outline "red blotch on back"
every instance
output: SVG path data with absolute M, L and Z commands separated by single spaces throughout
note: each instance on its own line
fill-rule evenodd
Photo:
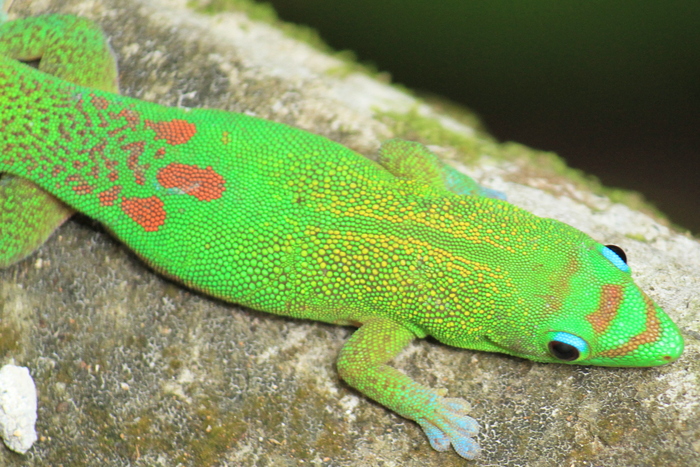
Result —
M 153 232 L 158 231 L 159 227 L 163 225 L 165 221 L 166 213 L 163 207 L 164 203 L 156 196 L 152 196 L 147 198 L 122 198 L 121 209 L 133 220 L 142 227 L 147 232 Z
M 93 192 L 94 188 L 93 186 L 86 184 L 81 184 L 77 185 L 72 187 L 72 188 L 76 194 L 81 195 L 89 194 Z
M 58 177 L 60 174 L 67 171 L 66 167 L 62 165 L 56 164 L 51 172 L 51 177 L 54 178 Z
M 107 100 L 105 98 L 96 96 L 95 94 L 90 94 L 91 100 L 92 105 L 97 109 L 99 110 L 103 110 L 107 108 L 109 104 Z
M 158 172 L 156 178 L 161 185 L 166 188 L 176 188 L 187 194 L 191 195 L 202 201 L 210 201 L 220 198 L 225 189 L 224 185 L 225 181 L 223 177 L 214 171 L 210 166 L 205 169 L 201 169 L 193 165 L 188 165 L 177 163 L 171 163 Z
M 65 180 L 66 184 L 73 184 L 71 187 L 74 192 L 79 195 L 83 195 L 92 193 L 95 187 L 86 182 L 82 176 L 78 174 L 68 175 Z M 77 185 L 72 183 L 77 182 Z
M 112 206 L 117 199 L 120 192 L 121 192 L 122 186 L 115 186 L 111 188 L 98 193 L 97 195 L 100 201 L 100 206 Z
M 149 168 L 150 164 L 139 164 L 139 158 L 144 154 L 145 142 L 143 141 L 137 141 L 121 146 L 121 149 L 130 153 L 127 159 L 127 166 L 133 173 L 135 178 L 135 182 L 140 185 L 145 185 L 145 171 Z
M 184 120 L 174 119 L 168 122 L 156 122 L 148 120 L 145 121 L 145 126 L 152 129 L 156 132 L 156 140 L 161 139 L 165 139 L 168 144 L 173 145 L 186 144 L 196 133 L 196 126 L 193 124 Z
M 123 118 L 126 122 L 125 124 L 117 128 L 112 129 L 108 131 L 108 136 L 115 136 L 123 132 L 127 129 L 135 130 L 138 126 L 141 118 L 139 113 L 131 109 L 123 109 L 117 113 L 113 112 L 109 112 L 109 117 L 113 120 L 119 120 Z M 107 124 L 105 121 L 105 127 Z

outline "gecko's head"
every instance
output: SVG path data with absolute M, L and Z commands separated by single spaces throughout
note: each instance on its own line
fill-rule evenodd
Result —
M 580 236 L 561 257 L 559 265 L 548 272 L 549 280 L 543 281 L 547 285 L 534 292 L 541 295 L 534 301 L 539 309 L 529 312 L 531 319 L 521 327 L 521 334 L 510 332 L 505 336 L 488 336 L 488 340 L 501 351 L 538 361 L 619 367 L 626 366 L 642 367 L 663 365 L 674 361 L 681 355 L 684 346 L 683 339 L 677 327 L 660 307 L 655 304 L 632 280 L 624 252 L 616 246 L 599 244 L 579 231 Z
M 657 366 L 675 361 L 682 353 L 684 345 L 679 329 L 663 310 L 650 299 L 631 279 L 631 270 L 627 264 L 625 252 L 615 245 L 596 244 L 589 252 L 588 265 L 592 273 L 582 274 L 579 292 L 570 292 L 570 301 L 563 309 L 571 311 L 553 319 L 550 329 L 542 337 L 547 346 L 549 361 L 606 366 Z M 580 313 L 578 302 L 583 306 Z

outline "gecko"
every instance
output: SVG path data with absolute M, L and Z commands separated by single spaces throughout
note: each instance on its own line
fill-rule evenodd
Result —
M 394 139 L 383 143 L 375 161 L 321 136 L 283 124 L 241 114 L 212 109 L 173 108 L 119 95 L 115 58 L 98 25 L 84 18 L 67 15 L 49 15 L 0 23 L 0 267 L 7 267 L 29 256 L 76 210 L 96 220 L 155 271 L 193 290 L 250 308 L 289 317 L 357 327 L 337 356 L 337 369 L 342 379 L 361 393 L 420 426 L 436 451 L 454 450 L 466 460 L 479 456 L 478 426 L 465 399 L 449 397 L 410 378 L 389 364 L 411 341 L 429 336 L 457 348 L 503 353 L 539 362 L 624 367 L 658 366 L 678 360 L 684 345 L 678 326 L 634 282 L 623 249 L 603 244 L 565 223 L 537 216 L 506 201 L 500 193 L 482 187 L 417 142 Z

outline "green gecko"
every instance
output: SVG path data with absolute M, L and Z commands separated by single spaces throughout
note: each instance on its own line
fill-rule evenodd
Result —
M 395 139 L 383 144 L 376 163 L 326 138 L 274 122 L 219 110 L 170 108 L 118 95 L 115 60 L 98 27 L 86 19 L 70 16 L 44 16 L 0 24 L 0 267 L 7 267 L 35 251 L 62 222 L 77 210 L 97 220 L 155 270 L 189 287 L 230 302 L 280 315 L 359 327 L 341 350 L 336 366 L 342 378 L 360 392 L 421 426 L 434 449 L 442 452 L 452 447 L 464 458 L 473 459 L 480 451 L 474 438 L 480 428 L 463 399 L 445 397 L 387 365 L 412 340 L 429 336 L 454 347 L 506 353 L 540 362 L 611 366 L 655 366 L 675 361 L 683 351 L 683 340 L 676 325 L 633 281 L 624 253 L 617 246 L 604 246 L 569 225 L 524 211 L 447 165 L 420 144 Z M 38 70 L 19 62 L 41 59 Z

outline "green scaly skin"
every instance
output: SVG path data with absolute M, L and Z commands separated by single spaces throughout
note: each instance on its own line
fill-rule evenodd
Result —
M 341 351 L 337 366 L 342 377 L 362 393 L 421 425 L 435 450 L 454 449 L 470 460 L 478 454 L 476 421 L 467 415 L 468 404 L 460 399 L 447 399 L 387 365 L 410 341 L 430 335 L 451 346 L 511 354 L 537 361 L 612 366 L 656 366 L 677 360 L 683 349 L 683 339 L 671 319 L 636 286 L 621 255 L 562 222 L 535 216 L 502 200 L 500 194 L 479 187 L 472 180 L 444 164 L 420 144 L 394 140 L 383 144 L 378 164 L 328 139 L 281 124 L 218 110 L 169 108 L 116 94 L 116 66 L 98 28 L 87 20 L 68 16 L 48 16 L 0 24 L 0 172 L 0 267 L 9 265 L 32 253 L 74 209 L 98 220 L 156 270 L 188 286 L 224 300 L 280 315 L 359 327 Z M 40 72 L 17 61 L 40 59 Z

